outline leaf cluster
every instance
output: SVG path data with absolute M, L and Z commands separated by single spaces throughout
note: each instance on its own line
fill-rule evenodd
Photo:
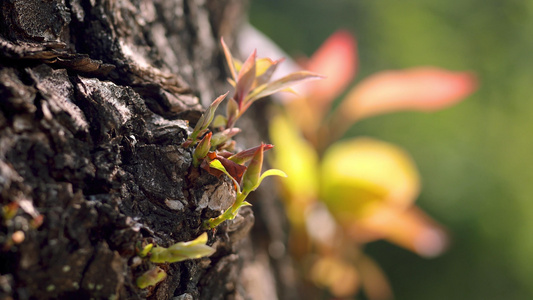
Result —
M 250 205 L 245 199 L 249 193 L 257 188 L 265 177 L 274 175 L 286 177 L 285 173 L 279 170 L 269 170 L 261 174 L 264 152 L 274 147 L 266 143 L 234 154 L 235 142 L 231 139 L 242 130 L 234 125 L 247 109 L 256 101 L 280 91 L 292 91 L 290 86 L 303 81 L 322 78 L 319 74 L 303 71 L 295 72 L 275 80 L 271 80 L 273 73 L 284 59 L 274 60 L 267 58 L 257 58 L 255 50 L 243 63 L 234 58 L 226 44 L 221 40 L 222 46 L 231 76 L 228 80 L 233 87 L 232 96 L 228 98 L 229 92 L 215 99 L 200 118 L 187 140 L 183 144 L 184 148 L 194 146 L 193 155 L 193 167 L 200 167 L 216 176 L 226 175 L 232 179 L 237 195 L 234 204 L 218 217 L 208 220 L 203 224 L 207 228 L 213 228 L 226 220 L 234 218 L 239 208 L 246 205 Z M 214 115 L 221 102 L 227 98 L 229 99 L 226 108 L 226 115 Z M 209 129 L 210 125 L 216 129 Z

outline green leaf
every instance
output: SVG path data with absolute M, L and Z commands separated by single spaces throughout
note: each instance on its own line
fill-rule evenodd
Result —
M 269 169 L 263 173 L 259 179 L 257 186 L 253 189 L 255 190 L 258 186 L 259 187 L 263 180 L 264 179 L 267 177 L 272 176 L 287 177 L 287 174 L 284 172 L 278 169 Z
M 216 115 L 212 123 L 212 127 L 216 128 L 221 127 L 225 127 L 227 124 L 227 118 L 222 115 Z
M 264 145 L 262 142 L 261 144 L 254 153 L 254 154 L 244 174 L 242 183 L 244 192 L 249 192 L 255 190 L 258 185 L 258 183 L 261 173 L 264 155 L 263 154 Z
M 174 245 L 177 245 L 192 246 L 200 244 L 206 244 L 208 240 L 208 236 L 206 232 L 203 233 L 195 239 L 188 242 L 181 242 Z
M 216 160 L 212 160 L 214 161 L 209 162 L 210 167 L 214 168 L 221 171 L 227 175 L 231 177 L 224 167 L 220 161 L 215 159 Z
M 262 180 L 267 177 L 272 176 L 288 177 L 287 176 L 287 174 L 281 170 L 277 169 L 270 169 L 266 171 L 261 175 L 260 180 Z
M 215 251 L 215 249 L 211 247 L 206 245 L 207 241 L 207 233 L 204 233 L 194 240 L 187 242 L 180 242 L 173 245 L 168 248 L 160 247 L 156 247 L 152 249 L 152 254 L 150 257 L 150 261 L 157 263 L 170 263 L 177 262 L 190 259 L 195 259 L 212 255 Z
M 146 245 L 138 255 L 143 258 L 147 256 L 150 252 L 152 249 L 154 245 L 151 243 L 147 245 Z
M 205 135 L 203 139 L 199 142 L 195 149 L 193 153 L 193 165 L 198 168 L 199 162 L 199 161 L 205 158 L 208 153 L 210 149 L 211 145 L 212 132 L 209 132 L 209 133 Z
M 206 130 L 212 121 L 214 117 L 215 112 L 221 102 L 225 99 L 229 92 L 226 92 L 226 93 L 220 96 L 211 103 L 211 104 L 200 118 L 195 127 L 192 134 L 190 135 L 189 140 L 195 141 L 198 136 L 204 130 Z
M 141 289 L 147 288 L 147 287 L 155 285 L 165 279 L 167 275 L 165 271 L 159 267 L 157 265 L 155 268 L 148 271 L 139 276 L 136 281 L 136 285 Z

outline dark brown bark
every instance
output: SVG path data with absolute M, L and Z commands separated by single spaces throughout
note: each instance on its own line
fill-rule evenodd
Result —
M 201 101 L 204 105 L 224 91 L 224 67 L 218 40 L 223 33 L 230 45 L 235 27 L 241 22 L 243 4 L 237 0 L 155 0 L 47 0 L 5 0 L 1 2 L 0 52 L 0 204 L 3 209 L 0 225 L 0 299 L 231 299 L 247 298 L 241 271 L 245 260 L 254 257 L 247 235 L 254 221 L 253 211 L 245 208 L 235 220 L 225 223 L 210 233 L 209 243 L 218 251 L 208 258 L 161 265 L 169 277 L 155 287 L 142 290 L 136 287 L 135 279 L 151 267 L 148 261 L 135 259 L 137 246 L 145 240 L 163 246 L 195 238 L 202 232 L 201 222 L 231 205 L 234 194 L 229 180 L 211 176 L 202 170 L 192 171 L 191 150 L 180 147 L 188 133 L 187 120 L 194 124 L 201 112 Z M 271 259 L 265 253 L 267 269 Z

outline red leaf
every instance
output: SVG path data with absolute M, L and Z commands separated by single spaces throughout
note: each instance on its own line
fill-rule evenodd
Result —
M 237 77 L 236 83 L 235 94 L 235 99 L 239 105 L 239 108 L 241 108 L 243 99 L 247 96 L 250 91 L 255 80 L 256 72 L 256 51 L 254 51 L 248 58 L 244 63 L 241 68 Z
M 241 165 L 234 162 L 221 156 L 216 157 L 222 164 L 226 170 L 236 181 L 240 183 L 243 175 L 246 169 L 247 169 L 246 166 Z
M 325 79 L 308 84 L 310 97 L 313 101 L 312 105 L 317 105 L 319 110 L 327 110 L 331 102 L 342 93 L 354 78 L 357 68 L 357 50 L 355 38 L 349 32 L 341 30 L 334 33 L 327 39 L 305 64 L 304 67 L 308 70 L 325 76 Z

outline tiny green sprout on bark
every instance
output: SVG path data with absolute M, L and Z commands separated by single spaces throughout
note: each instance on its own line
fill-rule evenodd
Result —
M 215 249 L 206 245 L 208 238 L 207 233 L 205 232 L 197 238 L 188 242 L 179 242 L 167 248 L 163 247 L 155 246 L 151 243 L 143 247 L 138 254 L 138 257 L 147 258 L 154 263 L 173 263 L 191 259 L 196 259 L 212 255 L 215 251 Z M 155 285 L 166 278 L 167 274 L 164 270 L 157 266 L 156 267 L 146 272 L 137 278 L 136 283 L 139 288 L 143 289 Z
M 283 171 L 276 169 L 270 169 L 261 174 L 262 169 L 264 148 L 263 142 L 255 152 L 247 169 L 243 176 L 242 188 L 242 192 L 247 194 L 257 189 L 265 177 L 272 176 L 288 177 Z
M 136 279 L 136 284 L 140 289 L 144 289 L 150 286 L 153 286 L 157 284 L 166 278 L 167 274 L 164 270 L 157 266 L 156 267 L 144 273 Z
M 138 253 L 138 256 L 143 258 L 148 256 L 154 245 L 151 243 L 147 245 Z
M 259 186 L 264 178 L 275 175 L 276 176 L 286 177 L 287 175 L 282 170 L 272 169 L 268 170 L 262 174 L 261 173 L 263 158 L 263 153 L 265 150 L 265 144 L 261 144 L 255 151 L 250 163 L 245 172 L 242 179 L 242 184 L 230 174 L 219 160 L 214 160 L 210 162 L 210 166 L 226 174 L 234 183 L 237 195 L 236 199 L 232 206 L 226 210 L 223 214 L 215 218 L 212 218 L 204 222 L 204 227 L 212 229 L 227 220 L 234 219 L 240 207 L 252 205 L 249 202 L 245 201 L 246 197 Z
M 150 252 L 150 261 L 156 263 L 171 263 L 178 262 L 191 259 L 195 259 L 205 257 L 212 255 L 215 251 L 215 249 L 211 247 L 206 245 L 208 238 L 207 233 L 204 233 L 197 238 L 191 241 L 187 242 L 179 242 L 167 248 L 155 246 Z
M 183 145 L 183 146 L 188 147 L 192 144 L 195 143 L 197 138 L 207 131 L 207 129 L 213 120 L 216 110 L 221 102 L 225 99 L 228 94 L 228 92 L 215 99 L 200 118 L 197 123 L 191 134 Z
M 212 132 L 208 132 L 204 137 L 198 144 L 195 149 L 193 153 L 193 166 L 197 168 L 200 164 L 200 160 L 204 159 L 207 155 L 211 147 Z

